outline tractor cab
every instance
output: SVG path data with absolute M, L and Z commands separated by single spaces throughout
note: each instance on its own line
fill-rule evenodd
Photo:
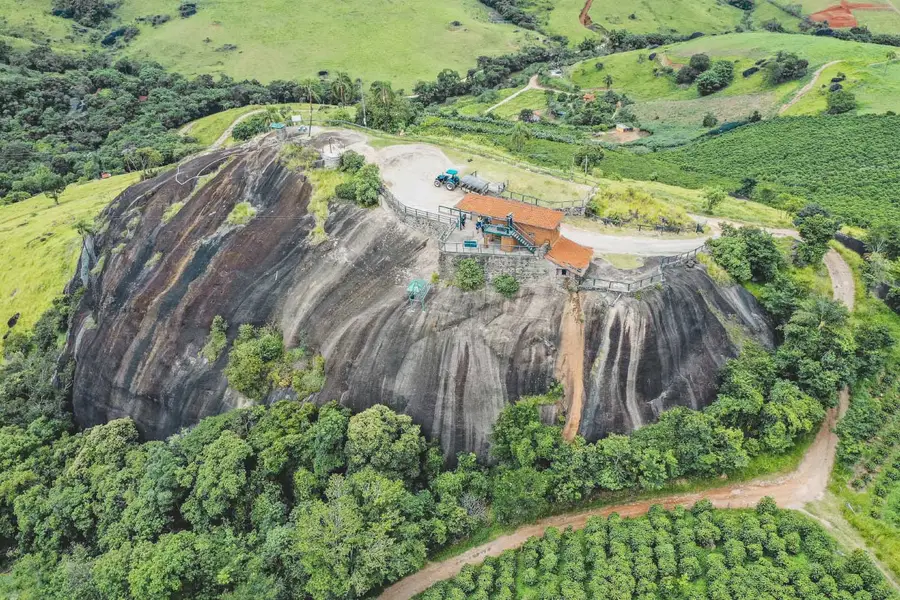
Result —
M 436 177 L 434 181 L 434 186 L 437 187 L 445 186 L 447 190 L 452 191 L 460 184 L 460 179 L 458 171 L 455 169 L 448 169 Z

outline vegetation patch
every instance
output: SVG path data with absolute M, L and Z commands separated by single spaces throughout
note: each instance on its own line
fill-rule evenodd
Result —
M 507 298 L 512 298 L 517 294 L 520 288 L 520 283 L 513 275 L 504 274 L 494 278 L 492 283 L 496 291 Z
M 227 323 L 221 315 L 216 315 L 213 320 L 210 329 L 206 342 L 200 353 L 209 363 L 214 363 L 218 358 L 227 345 Z
M 479 261 L 469 258 L 459 260 L 456 265 L 455 284 L 461 289 L 467 291 L 472 291 L 482 288 L 485 282 L 485 274 L 483 265 Z
M 167 223 L 179 213 L 186 203 L 182 201 L 178 201 L 171 204 L 164 212 L 162 216 L 162 221 L 164 224 Z
M 609 221 L 615 225 L 639 225 L 652 228 L 657 227 L 679 231 L 687 228 L 693 222 L 682 208 L 659 201 L 650 194 L 628 186 L 624 191 L 619 191 L 604 189 L 597 193 L 591 200 L 589 204 L 589 213 Z
M 227 217 L 226 221 L 229 225 L 238 226 L 246 225 L 248 223 L 256 216 L 257 210 L 247 201 L 236 204 Z

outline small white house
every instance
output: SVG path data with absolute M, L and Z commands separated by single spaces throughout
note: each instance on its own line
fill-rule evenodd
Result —
M 295 125 L 301 124 L 303 121 L 303 117 L 300 115 L 294 115 L 290 117 L 292 122 Z

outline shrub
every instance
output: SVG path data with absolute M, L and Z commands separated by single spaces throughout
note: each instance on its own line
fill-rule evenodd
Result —
M 361 169 L 365 164 L 365 158 L 360 154 L 352 150 L 348 150 L 341 156 L 340 169 L 342 171 L 346 171 L 351 173 L 355 173 Z
M 699 75 L 696 80 L 699 93 L 704 96 L 711 94 L 724 88 L 731 84 L 734 78 L 734 71 L 733 64 L 728 61 L 716 61 L 707 71 Z
M 520 283 L 514 276 L 505 274 L 497 277 L 493 280 L 493 284 L 496 291 L 506 297 L 509 298 L 513 297 L 520 290 Z
M 366 207 L 375 206 L 378 202 L 379 195 L 381 188 L 381 183 L 380 172 L 378 166 L 374 164 L 367 164 L 360 168 L 354 176 L 355 194 L 355 201 L 360 205 Z
M 696 79 L 700 73 L 696 70 L 689 66 L 685 66 L 680 68 L 676 75 L 676 83 L 681 84 L 692 84 Z
M 771 60 L 766 66 L 766 80 L 771 85 L 777 85 L 784 82 L 801 78 L 807 73 L 808 61 L 800 58 L 794 53 L 779 51 L 774 60 Z
M 468 291 L 479 289 L 484 285 L 485 277 L 483 266 L 476 259 L 461 259 L 457 265 L 456 284 L 462 289 Z
M 704 72 L 709 69 L 711 65 L 711 61 L 708 55 L 702 53 L 691 55 L 689 63 L 690 68 L 694 69 L 698 74 Z
M 162 223 L 168 223 L 183 207 L 186 202 L 180 201 L 181 202 L 176 202 L 169 206 L 163 214 L 162 217 Z
M 718 120 L 716 116 L 711 113 L 706 113 L 703 118 L 702 122 L 702 126 L 708 128 L 712 128 L 718 124 Z
M 210 331 L 205 344 L 200 354 L 209 362 L 212 363 L 216 361 L 227 344 L 227 339 L 226 335 L 227 329 L 227 323 L 222 316 L 216 315 L 213 320 L 211 326 Z
M 241 202 L 236 204 L 226 219 L 226 222 L 231 225 L 244 225 L 254 218 L 257 211 L 249 202 Z
M 268 128 L 269 123 L 267 115 L 263 113 L 254 115 L 235 125 L 232 131 L 232 136 L 235 140 L 242 141 L 247 140 L 261 133 L 265 132 Z
M 857 107 L 857 101 L 854 94 L 845 90 L 838 90 L 828 94 L 826 101 L 827 107 L 826 112 L 829 114 L 839 114 L 846 113 L 853 110 Z

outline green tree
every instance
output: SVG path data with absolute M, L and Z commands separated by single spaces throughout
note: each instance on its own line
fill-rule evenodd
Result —
M 519 121 L 513 126 L 510 138 L 511 146 L 514 152 L 521 152 L 524 148 L 525 144 L 532 138 L 531 132 L 523 122 Z
M 348 74 L 344 72 L 339 72 L 336 78 L 331 82 L 330 89 L 332 96 L 338 100 L 339 105 L 343 106 L 347 104 L 353 93 L 353 84 L 352 80 Z
M 390 478 L 406 481 L 416 480 L 421 474 L 421 456 L 425 449 L 425 442 L 418 425 L 414 425 L 408 415 L 401 415 L 382 405 L 376 405 L 350 418 L 347 433 L 347 442 L 345 450 L 349 472 L 355 472 L 370 467 Z
M 854 94 L 846 90 L 837 90 L 829 93 L 826 97 L 826 112 L 829 114 L 841 114 L 849 112 L 856 109 L 857 105 L 857 100 Z
M 837 220 L 825 214 L 816 214 L 802 220 L 798 228 L 802 242 L 796 251 L 796 260 L 800 265 L 815 264 L 821 262 L 828 249 L 828 244 L 841 225 Z
M 605 86 L 607 89 L 611 89 L 614 80 L 611 74 L 607 74 L 604 78 L 604 82 Z
M 719 205 L 727 198 L 726 192 L 720 188 L 710 188 L 704 191 L 705 211 L 711 214 L 716 208 Z

